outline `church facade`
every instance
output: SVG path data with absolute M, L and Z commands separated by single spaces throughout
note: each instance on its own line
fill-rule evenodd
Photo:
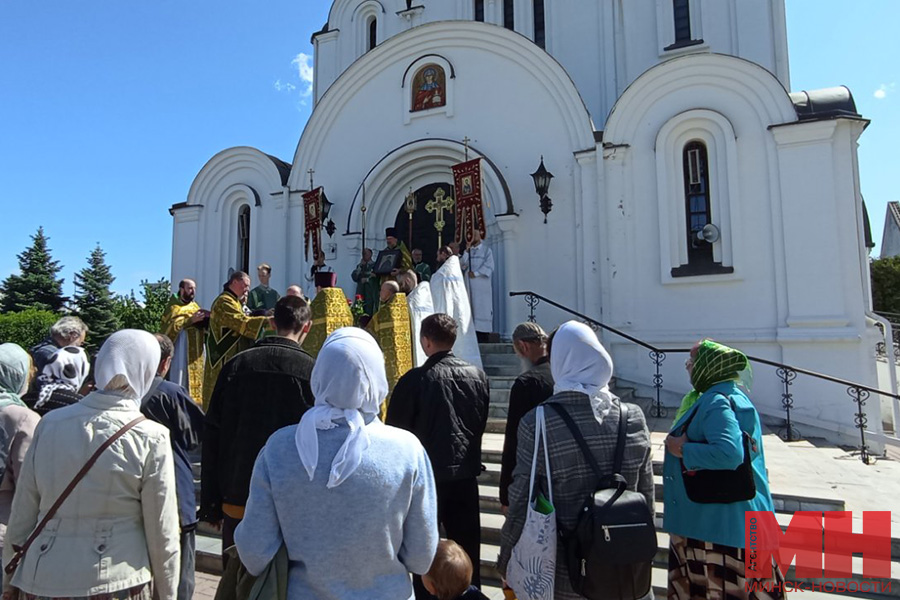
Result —
M 656 346 L 683 348 L 706 336 L 761 357 L 879 387 L 874 347 L 882 338 L 872 314 L 856 147 L 866 124 L 846 87 L 791 94 L 784 0 L 334 0 L 326 25 L 312 37 L 315 51 L 314 109 L 289 163 L 248 147 L 229 148 L 212 157 L 195 179 L 186 201 L 174 206 L 172 279 L 195 278 L 203 305 L 211 303 L 231 268 L 253 271 L 261 261 L 273 266 L 272 287 L 311 286 L 307 279 L 313 255 L 305 256 L 303 192 L 323 185 L 336 231 L 322 237 L 327 260 L 348 296 L 355 288 L 350 275 L 364 248 L 383 249 L 385 228 L 397 226 L 406 241 L 405 198 L 413 191 L 418 204 L 409 228 L 413 245 L 434 256 L 433 214 L 423 209 L 435 193 L 453 194 L 451 165 L 482 157 L 486 242 L 494 252 L 494 331 L 506 336 L 528 315 L 528 305 L 510 291 L 531 290 Z M 805 432 L 855 440 L 854 406 L 842 387 L 802 378 L 794 383 L 795 418 Z M 619 378 L 649 385 L 652 373 L 645 349 L 606 334 Z M 767 367 L 759 367 L 754 398 L 764 415 L 781 415 L 781 383 Z M 553 208 L 544 215 L 531 176 L 541 162 L 554 174 L 548 193 Z M 667 389 L 686 391 L 690 387 L 677 354 L 662 365 Z M 538 321 L 548 330 L 569 317 L 545 305 L 537 310 Z M 874 396 L 867 406 L 870 430 L 881 427 L 880 404 Z

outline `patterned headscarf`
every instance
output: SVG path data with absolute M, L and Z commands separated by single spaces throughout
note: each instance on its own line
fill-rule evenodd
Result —
M 693 388 L 683 399 L 674 421 L 675 424 L 686 414 L 704 392 L 714 385 L 725 381 L 736 380 L 741 381 L 744 386 L 749 388 L 751 370 L 749 362 L 745 354 L 737 350 L 710 340 L 704 340 L 697 345 L 696 353 L 692 352 L 693 362 L 691 373 L 691 381 Z
M 77 393 L 80 389 L 88 375 L 90 370 L 90 363 L 85 352 L 82 348 L 74 346 L 66 346 L 56 351 L 45 366 L 38 380 L 41 385 L 38 399 L 34 408 L 42 407 L 57 389 L 66 389 Z

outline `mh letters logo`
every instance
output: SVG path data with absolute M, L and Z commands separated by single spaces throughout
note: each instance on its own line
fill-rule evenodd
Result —
M 777 562 L 782 573 L 786 575 L 791 563 L 795 563 L 794 579 L 852 578 L 852 557 L 854 553 L 862 554 L 863 577 L 867 579 L 889 579 L 891 575 L 891 513 L 887 511 L 863 511 L 863 533 L 852 533 L 852 513 L 848 511 L 833 511 L 823 512 L 805 511 L 795 512 L 786 531 L 782 532 L 774 514 L 770 512 L 747 511 L 745 515 L 746 547 L 745 576 L 747 580 L 771 578 L 773 560 Z

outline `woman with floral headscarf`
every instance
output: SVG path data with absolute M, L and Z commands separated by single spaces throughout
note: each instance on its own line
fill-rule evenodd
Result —
M 759 417 L 745 390 L 749 391 L 750 371 L 749 360 L 741 351 L 704 339 L 693 347 L 686 365 L 693 388 L 683 401 L 665 443 L 664 476 L 664 528 L 670 533 L 668 600 L 695 600 L 699 598 L 738 598 L 747 599 L 782 598 L 784 593 L 769 585 L 783 578 L 773 565 L 773 581 L 762 581 L 763 586 L 750 591 L 745 584 L 745 511 L 773 511 L 773 505 L 768 486 Z M 719 470 L 735 470 L 744 460 L 744 433 L 749 435 L 750 460 L 756 491 L 755 496 L 748 500 L 726 503 L 697 503 L 689 499 L 684 485 L 682 471 Z
M 42 372 L 38 377 L 38 398 L 34 405 L 34 409 L 39 415 L 44 415 L 51 410 L 73 404 L 79 401 L 82 397 L 80 390 L 90 371 L 90 363 L 85 352 L 81 347 L 73 346 L 67 346 L 59 349 L 51 355 Z
M 16 588 L 23 592 L 26 600 L 100 598 L 104 600 L 151 600 L 151 579 L 154 592 L 160 600 L 176 599 L 180 565 L 180 536 L 175 487 L 173 457 L 167 429 L 158 423 L 143 419 L 103 451 L 32 544 L 12 576 L 4 576 L 4 598 Z M 8 566 L 15 554 L 14 545 L 21 547 L 44 515 L 99 447 L 127 424 L 140 416 L 141 399 L 151 387 L 160 359 L 160 347 L 155 337 L 145 331 L 121 330 L 110 336 L 97 354 L 95 374 L 97 389 L 75 404 L 49 412 L 39 423 L 19 477 L 2 562 Z
M 0 549 L 3 546 L 12 503 L 25 454 L 32 441 L 35 429 L 40 417 L 25 405 L 21 398 L 29 386 L 32 363 L 31 358 L 25 350 L 13 343 L 0 344 Z
M 377 417 L 388 388 L 382 352 L 371 335 L 358 328 L 340 328 L 325 340 L 312 372 L 311 385 L 316 404 L 303 415 L 299 425 L 282 429 L 271 436 L 255 462 L 244 519 L 235 531 L 235 542 L 241 561 L 252 575 L 261 573 L 284 544 L 290 562 L 287 591 L 289 598 L 396 600 L 414 597 L 409 572 L 421 575 L 428 571 L 438 545 L 436 488 L 430 462 L 419 440 L 412 433 L 383 424 Z

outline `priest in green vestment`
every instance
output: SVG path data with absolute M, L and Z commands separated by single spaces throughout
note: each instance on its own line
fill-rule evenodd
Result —
M 341 289 L 336 286 L 337 275 L 332 272 L 319 272 L 314 275 L 317 294 L 310 304 L 311 316 L 311 328 L 302 345 L 302 349 L 314 358 L 318 355 L 327 337 L 334 331 L 340 328 L 353 326 L 353 317 L 346 297 Z
M 393 270 L 388 274 L 381 274 L 380 285 L 389 280 L 394 279 L 399 272 L 411 269 L 413 265 L 411 254 L 405 243 L 397 238 L 397 229 L 389 226 L 386 230 L 386 241 L 387 245 L 385 250 L 399 250 L 401 254 L 399 262 L 395 264 Z
M 411 327 L 409 311 L 405 294 L 399 291 L 399 285 L 393 281 L 387 281 L 382 287 L 380 296 L 381 306 L 366 327 L 378 343 L 384 355 L 385 367 L 389 388 L 389 393 L 382 406 L 381 412 L 382 420 L 386 414 L 390 394 L 400 377 L 413 367 Z
M 375 262 L 372 259 L 372 250 L 368 248 L 363 250 L 362 259 L 351 274 L 352 280 L 357 283 L 356 291 L 356 295 L 362 297 L 365 315 L 373 316 L 377 308 L 379 291 L 379 278 L 374 273 Z
M 427 263 L 423 262 L 423 257 L 422 250 L 418 248 L 414 248 L 411 253 L 413 265 L 413 269 L 417 275 L 420 282 L 429 282 L 432 274 L 430 266 Z
M 175 346 L 172 365 L 168 378 L 186 389 L 189 395 L 197 404 L 201 404 L 203 399 L 204 365 L 203 351 L 206 322 L 209 313 L 203 310 L 195 300 L 196 286 L 194 280 L 184 279 L 179 284 L 178 293 L 173 295 L 166 306 L 161 319 L 160 331 L 172 340 Z
M 271 274 L 271 268 L 268 264 L 264 263 L 257 267 L 259 285 L 251 290 L 248 297 L 247 306 L 252 311 L 268 311 L 274 309 L 275 305 L 280 297 L 277 291 L 269 287 L 269 283 Z

